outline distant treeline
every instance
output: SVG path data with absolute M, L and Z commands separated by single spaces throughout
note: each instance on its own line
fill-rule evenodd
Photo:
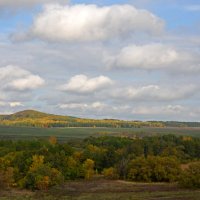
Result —
M 0 125 L 3 126 L 21 126 L 38 127 L 42 127 L 46 128 L 51 127 L 97 127 L 120 128 L 129 128 L 152 127 L 200 127 L 200 122 L 181 122 L 169 121 L 165 122 L 159 121 L 145 121 L 147 122 L 139 121 L 126 121 L 114 119 L 104 119 L 100 120 L 94 119 L 89 119 L 79 118 L 67 116 L 62 116 L 43 113 L 37 111 L 27 110 L 25 111 L 20 112 L 10 115 L 1 115 L 0 118 Z
M 167 127 L 200 127 L 200 122 L 185 122 L 171 121 L 167 121 L 165 122 L 161 122 Z
M 189 137 L 177 137 L 173 135 L 166 135 L 158 137 L 148 137 L 131 139 L 130 138 L 105 136 L 103 137 L 91 137 L 81 141 L 73 141 L 66 143 L 58 143 L 56 137 L 50 137 L 49 140 L 19 141 L 0 141 L 0 181 L 1 189 L 11 187 L 17 187 L 35 190 L 35 189 L 46 190 L 53 185 L 62 184 L 65 180 L 90 179 L 95 176 L 101 175 L 108 179 L 117 179 L 133 181 L 152 182 L 178 182 L 181 186 L 200 188 L 200 139 Z

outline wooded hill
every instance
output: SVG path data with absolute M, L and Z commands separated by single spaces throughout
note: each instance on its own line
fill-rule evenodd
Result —
M 8 115 L 0 115 L 0 126 L 21 126 L 38 127 L 42 127 L 46 128 L 51 127 L 99 127 L 122 128 L 129 128 L 152 127 L 200 127 L 200 122 L 183 122 L 169 121 L 165 122 L 161 121 L 129 121 L 113 119 L 92 119 L 80 118 L 69 116 L 65 116 L 50 114 L 45 113 L 33 110 L 25 110 L 23 111 Z

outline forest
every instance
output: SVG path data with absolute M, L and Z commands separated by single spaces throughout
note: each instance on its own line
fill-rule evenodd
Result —
M 186 136 L 165 135 L 159 136 L 139 138 L 117 137 L 108 136 L 94 137 L 89 137 L 83 140 L 63 142 L 58 142 L 56 137 L 52 136 L 46 140 L 38 139 L 26 141 L 20 140 L 16 141 L 10 140 L 0 140 L 0 181 L 1 189 L 12 188 L 23 188 L 31 190 L 47 190 L 53 186 L 57 185 L 61 185 L 65 182 L 71 180 L 89 180 L 95 177 L 100 176 L 110 180 L 123 180 L 137 182 L 162 182 L 177 183 L 180 187 L 191 188 L 200 188 L 200 139 Z
M 187 122 L 165 121 L 140 121 L 138 120 L 130 121 L 114 119 L 90 119 L 67 116 L 56 115 L 44 113 L 38 111 L 32 110 L 24 110 L 26 111 L 21 111 L 13 114 L 7 115 L 0 115 L 0 126 L 5 126 L 28 127 L 40 127 L 44 128 L 59 127 L 96 127 L 119 128 L 131 128 L 154 127 L 160 127 L 158 128 L 167 127 L 200 127 L 200 122 Z

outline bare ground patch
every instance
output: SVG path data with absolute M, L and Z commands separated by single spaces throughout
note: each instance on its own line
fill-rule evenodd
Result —
M 48 191 L 37 191 L 33 192 L 25 190 L 20 190 L 14 189 L 6 191 L 0 191 L 0 200 L 127 200 L 175 200 L 200 200 L 200 190 L 187 190 L 179 188 L 176 184 L 162 183 L 137 183 L 118 180 L 107 180 L 100 178 L 97 179 L 90 180 L 70 181 L 67 182 L 61 186 L 57 186 L 52 188 Z

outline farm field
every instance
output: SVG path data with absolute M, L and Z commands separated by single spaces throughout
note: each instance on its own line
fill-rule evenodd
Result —
M 84 127 L 76 128 L 44 128 L 22 127 L 10 127 L 0 126 L 0 139 L 26 139 L 41 138 L 45 138 L 51 136 L 56 136 L 59 140 L 63 141 L 73 139 L 82 139 L 86 138 L 90 136 L 110 135 L 115 136 L 127 136 L 131 137 L 138 136 L 136 137 L 151 136 L 170 134 L 174 134 L 178 136 L 187 136 L 200 137 L 200 128 L 189 128 L 191 127 L 185 128 L 140 128 L 82 128 Z
M 178 187 L 174 184 L 162 183 L 136 183 L 123 181 L 99 179 L 100 180 L 80 181 L 70 181 L 65 183 L 64 185 L 55 187 L 46 192 L 38 191 L 34 192 L 23 190 L 12 190 L 8 191 L 0 192 L 0 200 L 54 200 L 95 200 L 145 200 L 160 200 L 164 199 L 173 200 L 199 200 L 200 196 L 200 190 L 192 190 L 182 189 Z

